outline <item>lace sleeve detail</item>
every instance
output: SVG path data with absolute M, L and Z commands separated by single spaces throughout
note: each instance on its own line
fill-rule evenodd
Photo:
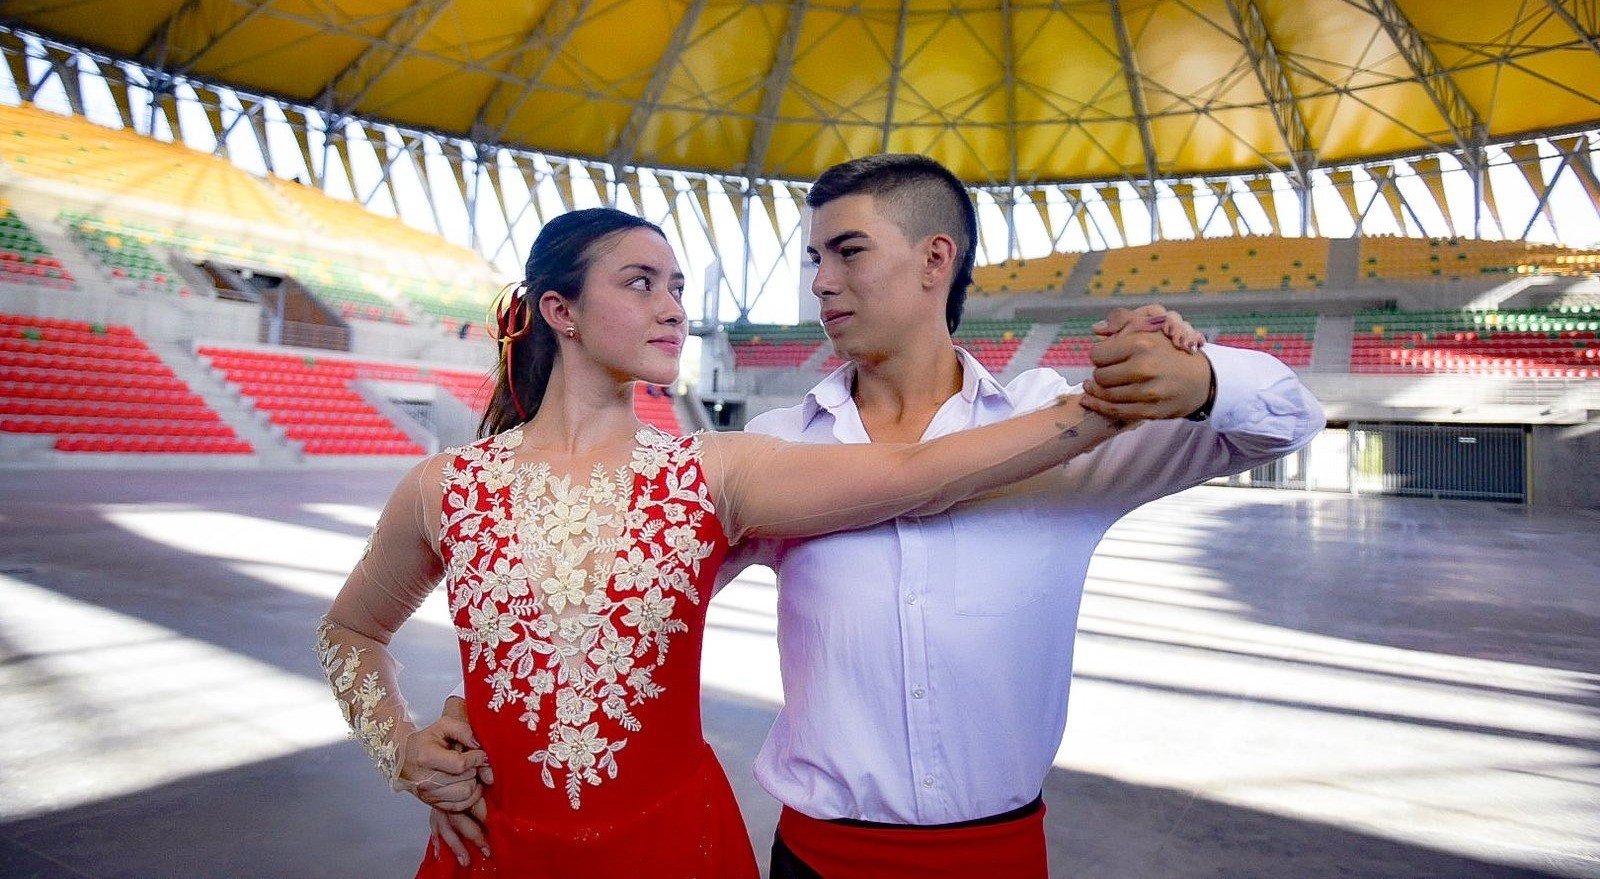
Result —
M 404 700 L 389 700 L 390 692 L 383 682 L 385 676 L 373 667 L 377 663 L 371 647 L 365 649 L 350 642 L 349 633 L 341 630 L 325 617 L 317 629 L 316 650 L 325 676 L 332 688 L 352 737 L 360 743 L 381 773 L 393 784 L 397 781 L 399 747 L 394 733 L 397 723 L 407 717 Z
M 352 734 L 395 790 L 410 790 L 413 786 L 399 777 L 406 740 L 415 730 L 398 684 L 400 666 L 387 649 L 394 632 L 413 614 L 442 576 L 443 564 L 436 549 L 444 456 L 435 456 L 420 463 L 401 482 L 389 500 L 357 564 L 316 631 L 316 654 Z

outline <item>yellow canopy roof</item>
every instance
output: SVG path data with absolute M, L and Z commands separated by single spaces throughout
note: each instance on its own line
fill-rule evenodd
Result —
M 932 154 L 973 185 L 1157 178 L 1328 165 L 1375 157 L 1459 149 L 1476 142 L 1592 126 L 1600 119 L 1600 26 L 1593 5 L 1547 0 L 1177 0 L 727 2 L 704 0 L 8 0 L 5 13 L 15 24 L 77 44 L 256 93 L 461 137 L 610 162 L 800 180 L 853 156 L 887 150 Z

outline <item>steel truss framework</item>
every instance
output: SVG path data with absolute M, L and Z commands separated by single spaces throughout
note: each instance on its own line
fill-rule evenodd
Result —
M 57 84 L 74 114 L 85 115 L 85 86 L 96 79 L 108 89 L 122 126 L 156 138 L 215 144 L 216 154 L 288 179 L 307 177 L 313 186 L 395 211 L 414 225 L 444 234 L 451 214 L 465 214 L 468 243 L 491 262 L 515 265 L 546 217 L 594 201 L 632 208 L 664 226 L 680 245 L 692 239 L 708 248 L 720 265 L 739 269 L 715 273 L 720 296 L 737 310 L 724 319 L 746 319 L 764 295 L 792 295 L 788 279 L 797 276 L 805 182 L 761 177 L 755 146 L 737 175 L 695 173 L 629 164 L 625 148 L 604 162 L 497 145 L 490 107 L 515 99 L 511 92 L 491 94 L 478 112 L 477 140 L 408 128 L 366 118 L 352 109 L 393 57 L 376 52 L 345 71 L 313 107 L 210 83 L 186 74 L 207 48 L 173 40 L 187 25 L 174 21 L 166 38 L 142 51 L 143 61 L 106 55 L 15 29 L 0 28 L 0 52 L 23 101 Z M 1146 168 L 1147 176 L 1052 184 L 975 185 L 970 192 L 991 220 L 981 238 L 1003 234 L 1004 248 L 988 256 L 1019 257 L 1019 222 L 1044 229 L 1052 249 L 1093 249 L 1200 235 L 1314 234 L 1325 225 L 1352 225 L 1360 235 L 1385 211 L 1391 227 L 1413 235 L 1527 237 L 1543 219 L 1552 238 L 1600 223 L 1600 132 L 1582 130 L 1494 144 L 1487 141 L 1482 124 L 1466 117 L 1453 128 L 1457 149 L 1319 169 L 1292 101 L 1274 98 L 1274 120 L 1288 148 L 1286 165 L 1251 174 L 1159 177 L 1159 168 Z M 1249 43 L 1254 73 L 1268 94 L 1281 94 L 1287 80 L 1253 0 L 1229 0 Z M 574 2 L 545 16 L 516 63 L 533 67 L 548 63 L 588 4 Z M 1533 208 L 1509 217 L 1497 209 L 1490 169 L 1515 168 L 1531 192 Z M 773 103 L 784 67 L 794 63 L 805 4 L 797 4 L 780 26 L 784 34 L 763 101 Z M 389 28 L 393 45 L 403 47 L 442 6 L 437 0 L 415 3 L 408 17 Z M 1560 216 L 1552 196 L 1560 185 L 1579 187 L 1587 204 L 1580 214 Z M 269 149 L 268 127 L 277 123 L 292 133 L 298 156 Z M 405 175 L 421 182 L 426 215 L 413 211 L 397 182 Z M 366 150 L 378 170 L 360 187 L 352 150 Z M 1467 181 L 1470 205 L 1451 204 L 1445 181 Z M 773 244 L 770 258 L 757 262 L 751 242 L 756 233 Z M 883 148 L 893 148 L 893 116 L 879 120 Z M 1424 78 L 1435 62 L 1415 62 Z M 180 114 L 184 101 L 204 112 Z M 915 54 L 915 47 L 897 46 L 894 54 Z M 439 199 L 455 199 L 455 211 L 446 210 Z

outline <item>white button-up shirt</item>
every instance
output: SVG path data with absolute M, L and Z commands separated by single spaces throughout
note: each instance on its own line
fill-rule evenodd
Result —
M 931 825 L 975 819 L 1021 807 L 1039 794 L 1064 732 L 1078 611 L 1090 556 L 1115 520 L 1148 501 L 1219 476 L 1243 471 L 1303 447 L 1325 423 L 1320 406 L 1286 366 L 1262 353 L 1206 345 L 1218 386 L 1213 411 L 1206 424 L 1178 420 L 1147 423 L 1052 471 L 938 514 L 813 539 L 751 543 L 736 549 L 722 572 L 725 580 L 750 563 L 767 563 L 779 572 L 778 640 L 785 702 L 756 761 L 755 777 L 779 801 L 809 816 Z M 964 385 L 935 415 L 923 439 L 996 422 L 1079 389 L 1050 369 L 1031 369 L 1004 387 L 968 353 L 959 349 Z M 870 442 L 851 394 L 854 365 L 846 364 L 813 388 L 799 405 L 763 413 L 746 428 L 795 442 L 860 443 Z

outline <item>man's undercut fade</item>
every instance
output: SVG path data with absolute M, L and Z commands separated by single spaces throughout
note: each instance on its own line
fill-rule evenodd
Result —
M 814 210 L 842 197 L 854 195 L 871 195 L 882 210 L 913 242 L 940 232 L 949 235 L 956 244 L 955 265 L 946 305 L 946 323 L 951 334 L 959 327 L 974 264 L 977 232 L 976 211 L 965 187 L 951 171 L 929 157 L 914 154 L 877 154 L 845 162 L 825 170 L 809 191 L 805 201 Z

